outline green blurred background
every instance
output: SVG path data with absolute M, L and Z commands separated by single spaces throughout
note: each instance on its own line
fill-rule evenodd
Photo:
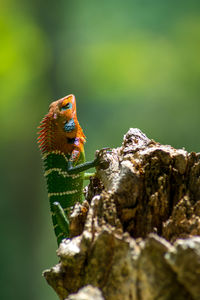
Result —
M 51 266 L 58 261 L 55 253 L 56 243 L 51 223 L 46 188 L 42 173 L 42 162 L 36 143 L 36 128 L 52 101 L 71 93 L 76 94 L 79 120 L 87 137 L 86 154 L 88 159 L 93 159 L 95 150 L 107 146 L 115 147 L 121 145 L 123 136 L 130 127 L 138 127 L 150 137 L 162 143 L 179 148 L 185 147 L 189 151 L 199 151 L 200 147 L 199 133 L 200 89 L 200 1 L 187 0 L 177 1 L 172 0 L 104 1 L 66 1 L 22 1 L 2 0 L 0 12 L 0 77 L 0 113 L 1 141 L 0 154 L 2 170 L 0 183 L 1 193 L 0 209 L 1 213 L 1 254 L 0 271 L 1 299 L 47 299 L 52 300 L 58 298 L 41 276 L 42 270 Z

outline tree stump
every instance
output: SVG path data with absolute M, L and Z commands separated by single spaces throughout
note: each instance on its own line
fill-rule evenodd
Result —
M 61 299 L 91 299 L 91 288 L 98 295 L 92 298 L 110 300 L 131 300 L 180 299 L 195 300 L 200 299 L 200 178 L 200 153 L 189 153 L 182 149 L 175 149 L 168 145 L 162 145 L 148 138 L 138 129 L 131 128 L 125 136 L 121 147 L 114 149 L 97 152 L 100 158 L 100 165 L 97 169 L 96 176 L 91 178 L 88 186 L 85 190 L 85 201 L 81 204 L 76 204 L 71 214 L 70 221 L 71 235 L 70 239 L 63 240 L 57 252 L 60 262 L 49 270 L 44 271 L 44 275 L 47 281 L 54 289 Z M 82 288 L 86 289 L 82 297 Z

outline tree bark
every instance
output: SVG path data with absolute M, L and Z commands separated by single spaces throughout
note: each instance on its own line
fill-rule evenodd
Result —
M 60 261 L 56 266 L 44 272 L 45 279 L 54 289 L 61 299 L 92 299 L 90 295 L 81 297 L 82 290 L 76 292 L 85 286 L 90 285 L 94 287 L 99 299 L 116 300 L 193 299 L 200 299 L 200 174 L 200 153 L 189 153 L 182 149 L 175 149 L 168 145 L 162 145 L 148 138 L 138 129 L 131 128 L 125 136 L 121 147 L 110 150 L 102 150 L 97 153 L 101 162 L 95 177 L 91 178 L 89 186 L 85 190 L 85 201 L 81 204 L 76 204 L 70 218 L 71 238 L 63 241 L 57 251 Z M 90 288 L 85 287 L 86 291 L 91 292 Z M 70 298 L 72 293 L 77 293 Z

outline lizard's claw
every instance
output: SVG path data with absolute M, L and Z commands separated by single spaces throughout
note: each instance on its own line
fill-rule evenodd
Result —
M 94 161 L 95 166 L 97 166 L 101 168 L 101 169 L 105 169 L 108 168 L 109 164 L 109 162 L 105 160 L 103 160 L 103 155 L 106 153 L 110 153 L 112 152 L 112 148 L 108 147 L 107 147 L 96 151 L 96 157 Z

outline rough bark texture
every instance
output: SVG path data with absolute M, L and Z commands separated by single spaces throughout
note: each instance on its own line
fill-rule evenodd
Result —
M 89 285 L 79 290 L 79 292 L 75 294 L 71 294 L 70 296 L 65 299 L 68 300 L 104 300 L 102 294 L 98 288 L 93 287 Z
M 74 207 L 71 217 L 71 239 L 64 240 L 57 251 L 60 261 L 56 266 L 44 272 L 44 276 L 57 293 L 61 299 L 91 299 L 91 286 L 96 288 L 92 290 L 98 294 L 93 299 L 118 300 L 131 300 L 184 299 L 193 300 L 200 299 L 200 236 L 200 183 L 200 153 L 189 153 L 181 149 L 175 149 L 167 145 L 162 145 L 148 138 L 138 129 L 130 129 L 124 137 L 122 146 L 116 149 L 100 151 L 98 154 L 101 160 L 96 177 L 92 178 L 85 192 L 86 199 L 82 205 L 78 204 Z M 82 290 L 77 290 L 89 285 L 82 296 Z

